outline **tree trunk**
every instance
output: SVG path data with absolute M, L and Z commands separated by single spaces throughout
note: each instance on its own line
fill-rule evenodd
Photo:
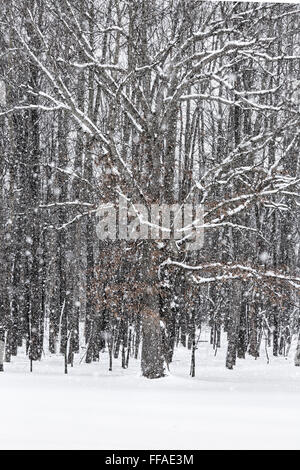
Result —
M 160 305 L 158 287 L 158 267 L 155 261 L 156 255 L 151 242 L 145 242 L 144 251 L 144 259 L 142 260 L 142 267 L 144 275 L 144 280 L 147 284 L 144 294 L 144 303 L 142 313 L 142 323 L 143 335 L 142 354 L 141 367 L 143 376 L 149 378 L 159 378 L 164 376 L 164 366 L 162 346 L 160 320 Z
M 300 367 L 300 334 L 299 334 L 297 346 L 296 353 L 294 361 L 295 365 L 296 366 Z
M 5 335 L 4 330 L 0 330 L 0 372 L 3 372 L 4 369 L 3 368 L 4 357 L 5 347 Z

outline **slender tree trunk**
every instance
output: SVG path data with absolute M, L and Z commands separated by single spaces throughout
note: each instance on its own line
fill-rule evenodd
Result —
M 3 372 L 4 369 L 3 368 L 4 357 L 5 347 L 5 334 L 4 329 L 0 329 L 0 372 Z
M 191 323 L 192 323 L 191 330 L 191 339 L 192 347 L 191 345 L 192 350 L 191 357 L 191 364 L 190 373 L 191 377 L 195 377 L 195 370 L 196 362 L 195 364 L 196 358 L 196 334 L 195 315 L 195 309 L 193 309 Z
M 232 370 L 236 363 L 237 351 L 237 337 L 239 326 L 240 319 L 241 301 L 240 285 L 233 285 L 232 296 L 232 303 L 230 315 L 230 322 L 228 334 L 228 344 L 226 362 L 226 367 Z

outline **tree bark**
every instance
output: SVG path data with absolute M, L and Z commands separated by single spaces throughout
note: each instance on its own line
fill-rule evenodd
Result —
M 297 346 L 295 358 L 294 360 L 295 366 L 300 367 L 300 334 L 299 334 Z
M 143 376 L 149 378 L 159 378 L 164 376 L 164 364 L 161 338 L 160 315 L 160 305 L 158 289 L 159 282 L 157 273 L 158 269 L 157 263 L 155 262 L 156 254 L 151 242 L 145 242 L 144 251 L 144 259 L 142 260 L 142 264 L 144 275 L 147 285 L 144 294 L 144 302 L 142 313 L 143 342 L 142 347 L 142 357 L 141 364 Z
M 4 357 L 5 347 L 5 335 L 4 330 L 0 330 L 0 372 L 3 372 L 4 369 L 3 368 Z

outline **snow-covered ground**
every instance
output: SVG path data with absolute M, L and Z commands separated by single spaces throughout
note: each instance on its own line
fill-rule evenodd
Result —
M 270 357 L 270 364 L 266 363 L 265 358 L 240 360 L 233 372 L 224 368 L 224 349 L 215 358 L 209 343 L 201 343 L 197 356 L 197 376 L 193 379 L 188 376 L 190 353 L 181 348 L 177 351 L 169 377 L 150 381 L 139 376 L 139 362 L 132 360 L 129 370 L 121 370 L 119 359 L 114 361 L 114 372 L 107 372 L 107 353 L 101 354 L 100 362 L 88 365 L 80 362 L 78 357 L 68 375 L 64 375 L 62 357 L 53 356 L 34 364 L 34 371 L 30 374 L 28 361 L 24 355 L 13 359 L 12 364 L 5 364 L 5 372 L 0 375 L 0 398 L 1 404 L 0 449 L 248 449 L 300 449 L 300 369 L 293 366 L 293 349 L 289 359 Z

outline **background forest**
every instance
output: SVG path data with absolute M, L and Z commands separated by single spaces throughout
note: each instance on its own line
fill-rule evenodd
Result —
M 230 369 L 247 354 L 258 358 L 262 346 L 275 356 L 288 354 L 292 340 L 299 337 L 299 291 L 300 285 L 299 218 L 299 120 L 300 52 L 299 5 L 243 2 L 206 2 L 195 0 L 0 0 L 0 365 L 18 354 L 18 347 L 25 345 L 32 368 L 48 347 L 50 353 L 62 353 L 70 365 L 79 349 L 79 331 L 83 330 L 86 362 L 98 361 L 101 350 L 109 350 L 109 369 L 118 357 L 124 369 L 128 368 L 132 357 L 141 358 L 142 375 L 151 378 L 162 377 L 172 361 L 174 350 L 181 344 L 191 351 L 190 375 L 195 376 L 195 353 L 203 328 L 210 328 L 210 344 L 217 351 L 221 344 L 221 331 L 227 332 L 226 367 Z M 148 240 L 123 241 L 99 240 L 96 234 L 98 205 L 118 200 L 121 194 L 131 202 L 177 204 L 193 201 L 204 205 L 204 244 L 201 250 L 186 252 L 184 239 L 176 242 Z M 300 367 L 300 338 L 294 363 Z

